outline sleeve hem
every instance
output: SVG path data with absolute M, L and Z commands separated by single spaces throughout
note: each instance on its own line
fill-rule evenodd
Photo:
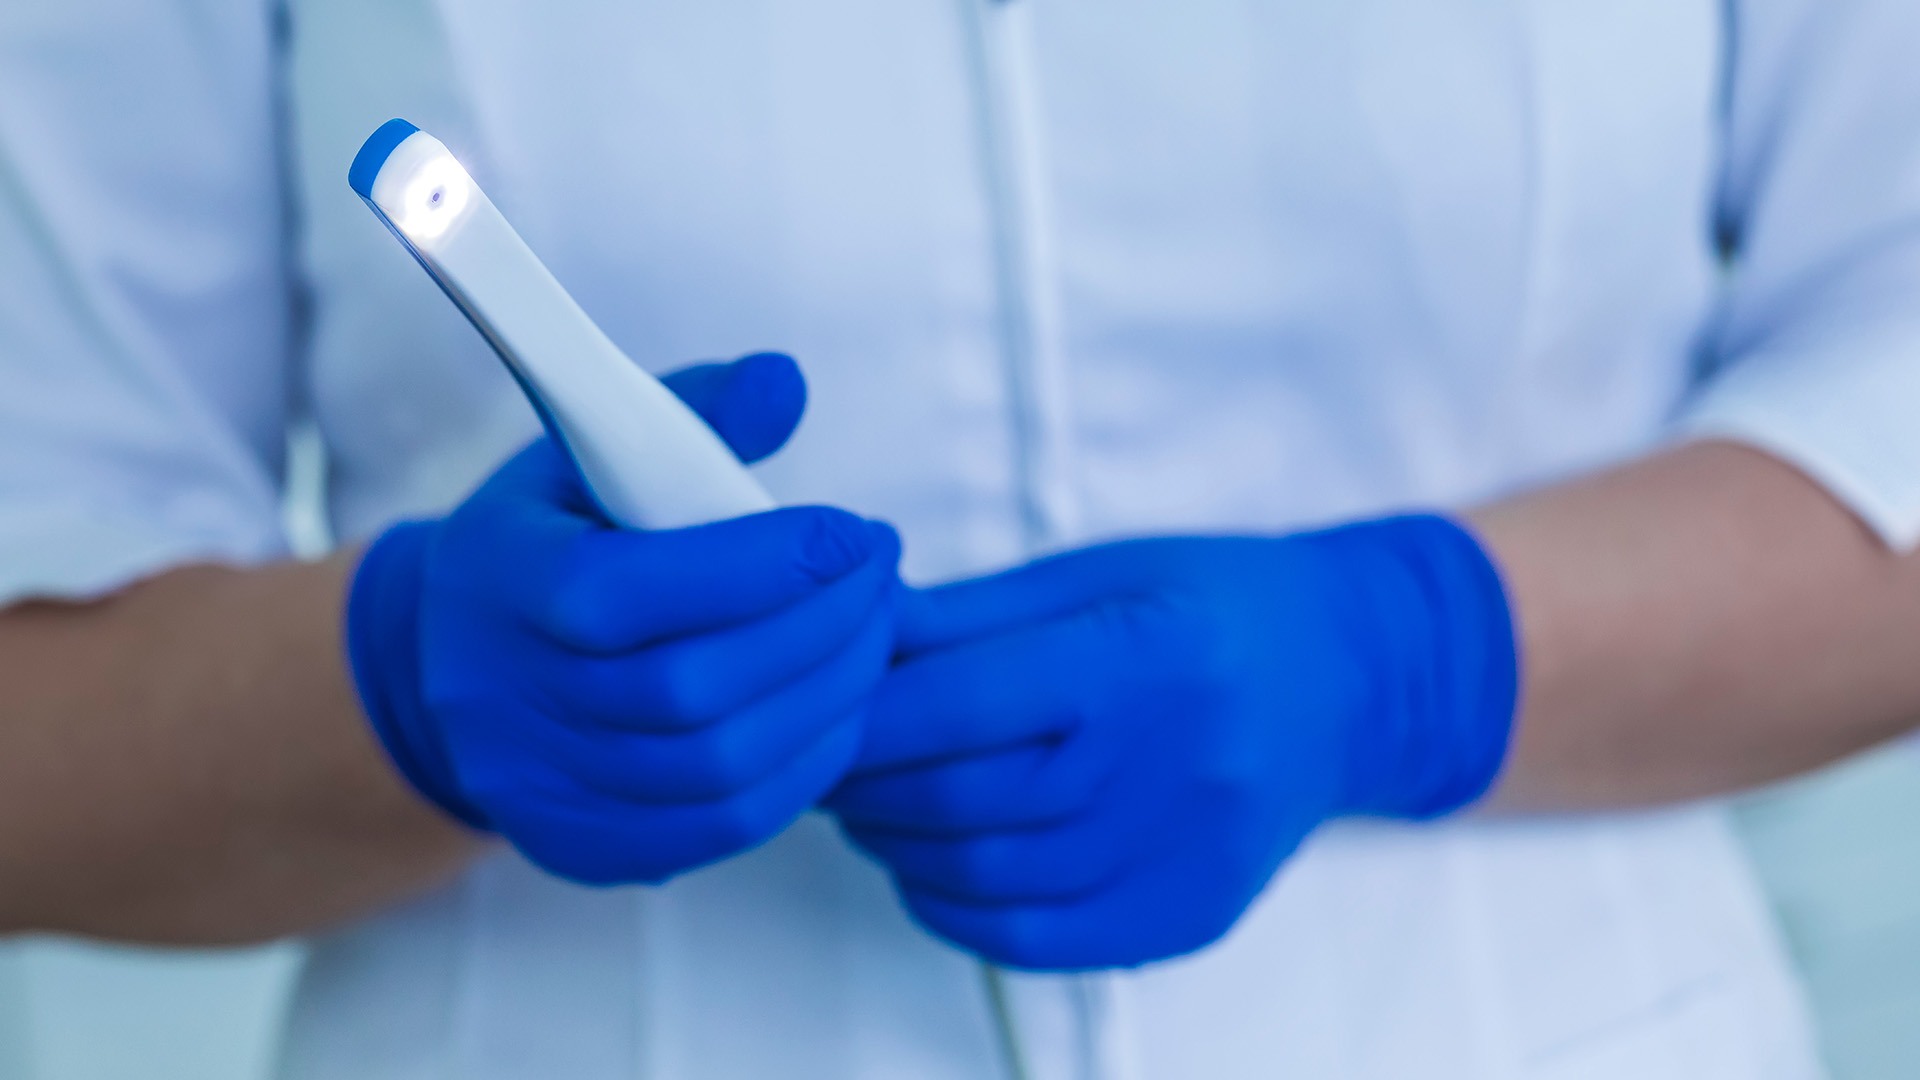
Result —
M 197 562 L 215 562 L 250 566 L 288 555 L 285 539 L 271 530 L 251 530 L 253 535 L 216 535 L 166 531 L 148 521 L 76 512 L 37 520 L 29 527 L 0 528 L 0 606 L 36 599 L 79 601 L 97 599 L 136 581 L 168 569 Z
M 1855 515 L 1891 549 L 1904 555 L 1920 548 L 1920 509 L 1901 504 L 1888 496 L 1859 469 L 1790 419 L 1749 404 L 1739 409 L 1707 408 L 1681 421 L 1680 434 L 1692 440 L 1719 439 L 1746 444 L 1778 458 L 1804 473 Z

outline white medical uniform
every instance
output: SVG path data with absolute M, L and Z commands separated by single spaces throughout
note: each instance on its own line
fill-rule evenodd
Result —
M 359 140 L 397 114 L 442 136 L 611 336 L 650 368 L 774 347 L 799 355 L 813 385 L 810 417 L 764 478 L 781 499 L 837 503 L 899 524 L 914 578 L 950 578 L 1101 536 L 1193 530 L 1277 530 L 1400 507 L 1460 504 L 1644 452 L 1687 429 L 1751 440 L 1801 465 L 1898 546 L 1920 526 L 1920 3 L 1889 0 L 310 0 L 278 18 L 266 0 L 67 0 L 0 5 L 0 596 L 94 594 L 184 560 L 262 561 L 283 555 L 278 483 L 289 421 L 311 416 L 330 450 L 332 524 L 347 541 L 454 504 L 538 426 L 497 362 L 345 186 Z M 1717 808 L 1531 822 L 1334 826 L 1313 840 L 1222 943 L 1195 956 L 1109 977 L 1015 979 L 1013 1009 L 1034 1077 L 1792 1080 L 1819 1075 L 1794 983 Z M 812 817 L 763 849 L 656 889 L 578 890 L 503 854 L 437 894 L 319 939 L 299 995 L 283 1071 L 291 1078 L 792 1078 L 977 1080 L 1001 1069 L 975 964 L 912 927 L 877 872 Z

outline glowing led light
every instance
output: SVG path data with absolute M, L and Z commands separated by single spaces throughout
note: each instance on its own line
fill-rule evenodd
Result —
M 401 212 L 396 223 L 408 236 L 417 240 L 430 240 L 442 235 L 459 217 L 470 201 L 473 184 L 463 167 L 449 155 L 442 154 L 423 162 L 408 180 L 401 201 Z

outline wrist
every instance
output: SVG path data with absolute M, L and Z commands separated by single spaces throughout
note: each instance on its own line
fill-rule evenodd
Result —
M 485 816 L 466 799 L 421 693 L 419 619 L 426 556 L 437 522 L 407 522 L 394 526 L 374 541 L 363 555 L 349 586 L 345 627 L 349 666 L 363 713 L 396 770 L 423 797 L 472 829 L 490 830 Z
M 1362 659 L 1367 687 L 1349 734 L 1349 764 L 1344 813 L 1423 820 L 1444 816 L 1477 801 L 1491 788 L 1506 758 L 1517 700 L 1518 657 L 1509 605 L 1499 571 L 1478 540 L 1457 523 L 1436 515 L 1387 518 L 1314 535 L 1314 542 L 1333 547 L 1342 570 L 1339 600 L 1351 628 L 1350 645 Z

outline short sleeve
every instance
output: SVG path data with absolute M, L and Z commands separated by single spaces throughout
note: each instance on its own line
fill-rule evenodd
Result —
M 273 78 L 275 25 L 265 0 L 63 0 L 0 4 L 0 603 L 31 596 L 87 597 L 173 565 L 194 561 L 254 562 L 284 553 L 278 493 L 288 405 L 291 310 Z
M 1709 374 L 1681 421 L 1688 435 L 1744 440 L 1793 463 L 1821 483 L 1898 551 L 1920 546 L 1920 62 L 1920 4 L 1909 0 L 1735 0 L 1732 11 L 1721 221 L 1730 256 L 1724 316 L 1708 349 Z

